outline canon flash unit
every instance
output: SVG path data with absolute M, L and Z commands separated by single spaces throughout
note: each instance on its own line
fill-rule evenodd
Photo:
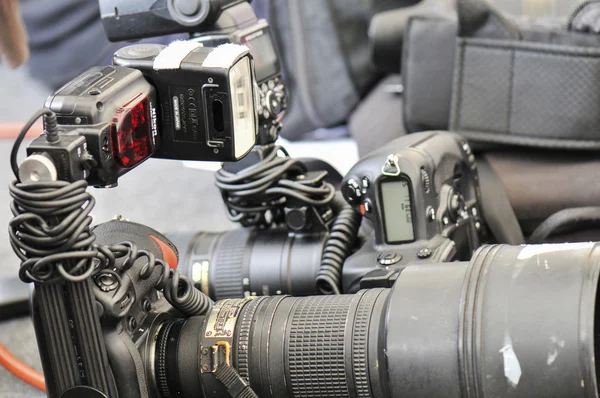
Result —
M 162 144 L 154 156 L 171 159 L 219 161 L 235 161 L 246 155 L 255 144 L 257 129 L 257 117 L 255 95 L 255 77 L 252 57 L 245 45 L 225 44 L 215 48 L 206 48 L 195 42 L 179 41 L 167 46 L 152 44 L 142 44 L 125 47 L 114 55 L 114 64 L 139 69 L 156 88 L 159 105 L 159 130 Z

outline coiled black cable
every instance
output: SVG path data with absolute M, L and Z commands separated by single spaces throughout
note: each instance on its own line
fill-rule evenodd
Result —
M 162 267 L 162 274 L 157 283 L 157 288 L 162 289 L 171 305 L 186 315 L 199 315 L 209 310 L 212 304 L 210 298 L 194 287 L 187 278 L 170 269 L 165 262 L 146 250 L 138 250 L 137 246 L 129 242 L 108 247 L 94 244 L 95 236 L 90 230 L 92 219 L 90 214 L 95 204 L 95 199 L 87 190 L 87 182 L 82 180 L 74 182 L 60 181 L 29 182 L 25 183 L 19 182 L 18 167 L 16 158 L 20 146 L 28 130 L 41 115 L 46 117 L 46 133 L 50 140 L 57 138 L 55 114 L 47 109 L 42 109 L 26 124 L 16 140 L 11 153 L 11 166 L 17 180 L 12 182 L 9 189 L 13 200 L 10 207 L 14 217 L 9 223 L 9 235 L 12 248 L 22 262 L 19 272 L 20 278 L 25 282 L 35 282 L 39 284 L 56 283 L 63 281 L 76 282 L 92 277 L 102 270 L 111 274 L 121 282 L 120 276 L 114 270 L 118 259 L 125 258 L 120 267 L 123 272 L 130 269 L 138 258 L 147 257 L 147 262 L 140 270 L 140 279 L 148 279 L 157 265 Z M 121 311 L 124 314 L 128 312 L 128 306 Z M 115 294 L 123 293 L 124 289 L 119 289 Z
M 275 211 L 283 206 L 289 199 L 293 199 L 303 204 L 314 206 L 323 206 L 329 204 L 335 195 L 335 188 L 324 180 L 325 174 L 315 185 L 314 181 L 309 184 L 298 177 L 306 172 L 306 168 L 301 160 L 290 158 L 285 150 L 279 146 L 273 146 L 267 156 L 259 162 L 236 173 L 231 172 L 221 169 L 216 174 L 216 185 L 221 191 L 230 219 L 246 226 L 270 223 L 265 221 L 265 214 L 269 211 Z
M 361 216 L 349 205 L 343 200 L 339 201 L 341 209 L 333 223 L 330 233 L 325 243 L 320 268 L 316 280 L 319 291 L 324 294 L 340 294 L 341 290 L 342 268 L 345 261 L 352 252 L 354 248 L 361 220 Z
M 20 183 L 13 181 L 10 186 L 10 194 L 13 199 L 10 207 L 14 217 L 9 223 L 9 235 L 12 248 L 22 261 L 19 273 L 20 278 L 25 282 L 54 283 L 64 280 L 74 282 L 85 280 L 97 272 L 100 268 L 111 267 L 115 259 L 107 249 L 94 245 L 95 238 L 89 229 L 92 219 L 90 213 L 94 206 L 96 200 L 86 191 L 87 183 L 82 181 L 72 183 L 61 181 Z
M 160 267 L 161 274 L 156 283 L 156 288 L 162 290 L 168 302 L 176 309 L 184 315 L 189 316 L 201 315 L 207 313 L 212 307 L 213 301 L 199 290 L 195 288 L 186 276 L 182 275 L 175 269 L 171 269 L 164 260 L 156 258 L 153 253 L 146 250 L 140 250 L 133 242 L 124 242 L 119 244 L 112 245 L 107 248 L 114 256 L 115 260 L 124 259 L 123 261 L 115 261 L 114 266 L 122 272 L 128 271 L 138 259 L 145 258 L 145 263 L 141 266 L 139 276 L 140 280 L 146 280 L 154 274 L 156 267 Z M 111 270 L 105 270 L 101 273 L 109 273 L 118 280 L 119 289 L 114 292 L 111 298 L 117 302 L 122 302 L 130 287 L 124 284 L 118 273 Z M 113 315 L 121 317 L 128 313 L 133 302 L 130 301 L 126 307 L 120 308 L 119 313 Z M 103 298 L 99 299 L 104 302 Z
M 46 134 L 51 140 L 57 136 L 56 114 L 48 109 L 41 109 L 28 121 L 20 132 L 11 151 L 10 163 L 16 180 L 12 182 L 9 188 L 13 201 L 10 206 L 14 218 L 9 223 L 9 235 L 12 248 L 22 261 L 19 273 L 20 278 L 25 282 L 48 283 L 56 283 L 62 280 L 74 282 L 81 281 L 91 276 L 101 268 L 112 266 L 114 258 L 107 249 L 98 247 L 93 244 L 95 239 L 89 228 L 92 221 L 90 213 L 95 204 L 94 198 L 86 191 L 87 181 L 68 182 L 64 181 L 30 182 L 24 183 L 19 182 L 17 155 L 21 144 L 32 125 L 39 117 L 44 116 L 46 125 Z

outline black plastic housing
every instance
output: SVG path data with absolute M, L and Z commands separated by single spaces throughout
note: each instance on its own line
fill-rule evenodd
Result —
M 27 147 L 27 155 L 38 154 L 42 154 L 50 159 L 56 168 L 58 179 L 65 181 L 75 181 L 84 180 L 89 177 L 89 171 L 85 169 L 83 164 L 84 160 L 83 156 L 87 151 L 88 146 L 85 138 L 83 135 L 83 129 L 75 128 L 69 130 L 68 134 L 61 134 L 60 142 L 52 143 L 48 142 L 44 135 L 37 138 Z M 116 177 L 116 167 L 110 167 L 110 169 L 115 171 L 115 179 Z M 110 182 L 112 178 L 107 178 L 106 183 Z
M 121 49 L 115 53 L 113 61 L 116 65 L 124 66 L 140 70 L 156 89 L 160 106 L 158 125 L 161 137 L 161 146 L 153 157 L 172 159 L 214 161 L 235 161 L 249 152 L 256 139 L 256 130 L 251 145 L 244 149 L 243 154 L 238 150 L 236 156 L 236 145 L 240 146 L 241 142 L 236 142 L 235 136 L 232 103 L 235 99 L 230 96 L 230 68 L 247 56 L 251 58 L 250 53 L 243 54 L 226 67 L 207 67 L 202 64 L 214 49 L 199 47 L 189 52 L 181 61 L 178 67 L 170 69 L 155 69 L 154 62 L 157 56 L 166 48 L 162 45 L 133 45 Z M 250 62 L 250 78 L 254 78 L 254 65 Z M 254 117 L 256 126 L 256 115 L 250 111 L 249 117 Z M 251 93 L 246 93 L 254 97 L 254 84 Z M 215 109 L 215 104 L 220 104 L 219 109 Z M 223 123 L 219 129 L 218 123 Z
M 311 233 L 301 234 L 289 233 L 286 228 L 264 230 L 248 228 L 244 228 L 221 233 L 175 233 L 166 235 L 181 249 L 179 271 L 193 281 L 196 287 L 215 300 L 230 298 L 240 298 L 250 295 L 274 295 L 281 294 L 306 295 L 317 294 L 316 277 L 319 272 L 323 248 L 328 234 L 322 233 Z
M 187 0 L 183 1 L 169 0 L 100 0 L 100 12 L 105 31 L 110 41 L 121 41 L 186 32 L 197 32 L 208 28 L 216 22 L 223 10 L 248 0 Z
M 349 204 L 364 215 L 363 224 L 373 228 L 371 235 L 355 254 L 345 261 L 343 273 L 344 292 L 356 292 L 360 287 L 360 280 L 371 273 L 370 278 L 379 275 L 382 288 L 387 283 L 386 274 L 395 269 L 400 269 L 413 262 L 434 262 L 470 259 L 473 252 L 486 238 L 485 216 L 481 210 L 481 197 L 474 155 L 465 139 L 454 133 L 442 132 L 424 132 L 405 136 L 392 141 L 381 149 L 374 151 L 359 161 L 349 172 L 342 182 L 342 192 Z M 410 215 L 413 239 L 402 242 L 388 241 L 385 224 L 394 222 L 389 213 L 385 214 L 380 185 L 389 182 L 408 182 Z M 406 197 L 396 197 L 390 202 L 394 206 L 406 205 Z
M 156 122 L 156 98 L 155 89 L 147 82 L 139 71 L 133 69 L 115 66 L 99 66 L 91 68 L 59 89 L 46 100 L 45 106 L 55 112 L 57 117 L 60 141 L 50 143 L 42 136 L 27 147 L 27 154 L 48 152 L 59 171 L 59 178 L 71 181 L 87 178 L 89 185 L 108 186 L 116 184 L 118 178 L 136 166 L 126 167 L 115 161 L 114 138 L 111 133 L 118 110 L 136 98 L 147 98 L 148 109 L 143 118 L 147 124 L 148 136 L 148 158 L 161 144 Z M 95 164 L 86 171 L 80 163 L 83 152 L 88 152 L 93 157 Z

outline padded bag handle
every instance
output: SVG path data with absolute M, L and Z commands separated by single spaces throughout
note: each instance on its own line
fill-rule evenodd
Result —
M 430 130 L 449 130 L 450 111 L 452 99 L 454 60 L 458 37 L 486 37 L 490 38 L 519 39 L 519 32 L 515 24 L 491 7 L 483 0 L 457 0 L 455 6 L 457 13 L 440 14 L 436 8 L 423 6 L 419 11 L 412 14 L 408 18 L 405 29 L 402 62 L 402 83 L 404 87 L 403 115 L 406 132 L 416 132 Z M 458 22 L 453 16 L 458 15 Z
M 600 146 L 600 50 L 600 38 L 596 35 L 570 32 L 563 28 L 544 28 L 530 24 L 517 27 L 516 22 L 507 19 L 485 2 L 478 0 L 457 0 L 457 11 L 459 17 L 450 118 L 450 129 L 460 133 L 476 143 L 501 144 L 547 148 L 599 150 Z

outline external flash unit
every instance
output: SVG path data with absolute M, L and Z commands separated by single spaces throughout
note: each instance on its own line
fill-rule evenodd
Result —
M 199 43 L 188 41 L 179 41 L 167 46 L 151 44 L 147 45 L 142 44 L 125 47 L 114 55 L 114 64 L 140 70 L 156 89 L 159 106 L 159 128 L 162 144 L 153 156 L 161 158 L 190 160 L 231 161 L 239 160 L 247 154 L 255 144 L 258 124 L 255 98 L 254 67 L 252 58 L 246 46 L 232 44 L 225 44 L 215 48 L 205 48 Z
M 26 170 L 44 170 L 45 176 L 71 181 L 86 179 L 89 184 L 97 186 L 115 186 L 119 177 L 151 156 L 159 158 L 210 161 L 236 161 L 245 156 L 255 144 L 258 127 L 253 59 L 245 46 L 229 44 L 207 49 L 198 43 L 180 41 L 167 47 L 160 45 L 135 45 L 123 48 L 115 54 L 113 66 L 93 67 L 61 88 L 47 99 L 45 106 L 56 114 L 58 139 L 40 136 L 28 148 L 28 155 L 36 155 L 24 163 L 23 171 L 28 179 L 31 174 Z M 45 159 L 56 165 L 56 170 L 45 169 L 49 163 Z

